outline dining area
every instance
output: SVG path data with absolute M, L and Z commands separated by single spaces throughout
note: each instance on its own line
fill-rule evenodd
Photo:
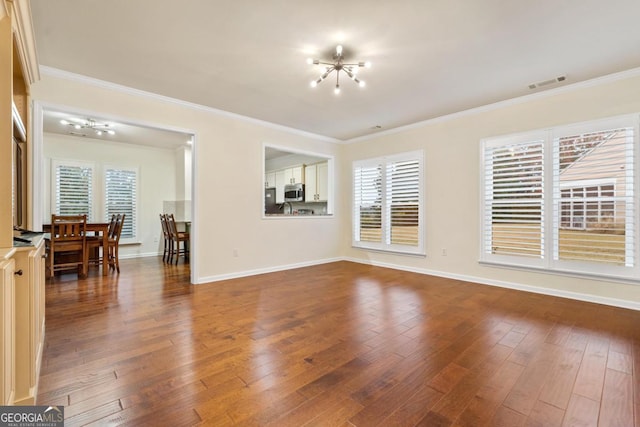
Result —
M 53 278 L 58 274 L 65 272 L 77 272 L 79 278 L 86 278 L 90 267 L 101 268 L 102 275 L 107 276 L 110 271 L 120 273 L 119 253 L 120 239 L 126 214 L 113 214 L 108 222 L 99 222 L 87 221 L 87 214 L 77 215 L 65 215 L 51 214 L 51 223 L 43 224 L 46 257 L 45 262 L 46 278 Z

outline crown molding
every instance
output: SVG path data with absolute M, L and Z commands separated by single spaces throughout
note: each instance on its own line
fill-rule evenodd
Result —
M 341 143 L 342 141 L 337 139 L 309 132 L 238 114 L 166 96 L 153 93 L 106 81 L 46 66 L 40 66 L 40 72 L 47 76 L 73 81 L 125 94 L 146 98 L 187 108 L 205 112 L 219 116 L 269 128 L 271 129 L 330 143 Z
M 618 81 L 640 76 L 640 67 L 571 84 L 564 86 L 493 103 L 433 118 L 407 125 L 383 131 L 370 135 L 366 135 L 346 140 L 341 143 L 348 144 L 372 140 L 385 136 L 420 128 L 430 125 L 460 118 L 479 114 L 529 102 L 535 100 L 542 99 L 591 87 L 594 87 Z
M 15 19 L 11 19 L 18 53 L 25 79 L 31 84 L 40 79 L 36 46 L 30 4 L 29 0 L 8 0 L 8 4 L 12 10 L 12 14 Z

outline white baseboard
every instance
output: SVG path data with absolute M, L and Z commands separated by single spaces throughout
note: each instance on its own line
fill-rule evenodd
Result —
M 205 277 L 200 277 L 196 283 L 197 284 L 201 284 L 250 276 L 287 270 L 324 264 L 334 262 L 342 261 L 342 258 L 331 258 L 327 259 L 317 260 L 299 263 L 276 266 L 231 273 Z
M 211 276 L 200 277 L 195 284 L 201 284 L 250 276 L 324 264 L 333 262 L 346 261 L 421 274 L 447 278 L 485 285 L 511 289 L 564 298 L 640 311 L 640 302 L 631 301 L 594 295 L 528 285 L 512 282 L 493 280 L 481 277 L 458 274 L 436 270 L 413 267 L 348 257 L 338 257 L 292 264 L 288 264 Z M 161 252 L 130 255 L 120 258 L 135 258 L 161 256 Z
M 138 258 L 153 257 L 162 256 L 162 252 L 148 252 L 150 253 L 132 254 L 126 254 L 128 255 L 119 254 L 119 259 L 131 259 Z
M 398 270 L 453 279 L 485 285 L 493 286 L 517 290 L 558 297 L 594 303 L 628 309 L 640 311 L 640 303 L 631 301 L 605 297 L 589 294 L 579 293 L 549 288 L 545 288 L 504 281 L 492 280 L 482 277 L 463 275 L 434 270 L 410 267 L 355 258 L 350 258 L 346 257 L 342 260 Z

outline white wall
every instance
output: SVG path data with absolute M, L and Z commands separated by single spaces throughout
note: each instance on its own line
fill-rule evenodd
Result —
M 229 114 L 144 94 L 131 90 L 123 90 L 92 80 L 64 74 L 42 72 L 42 79 L 31 87 L 32 97 L 36 102 L 66 106 L 91 111 L 110 120 L 138 123 L 154 127 L 162 127 L 194 134 L 193 156 L 195 160 L 194 177 L 194 206 L 192 229 L 192 246 L 195 256 L 191 262 L 192 274 L 195 282 L 207 281 L 243 274 L 334 259 L 340 252 L 339 224 L 341 216 L 293 218 L 272 220 L 262 219 L 264 178 L 263 173 L 263 143 L 328 155 L 336 155 L 340 147 L 323 139 L 299 132 L 292 132 L 279 127 L 239 118 Z
M 51 205 L 51 159 L 84 161 L 96 164 L 97 183 L 95 187 L 96 199 L 104 200 L 101 177 L 103 172 L 101 165 L 116 166 L 126 168 L 138 168 L 137 238 L 135 239 L 139 244 L 131 245 L 125 244 L 121 246 L 120 253 L 121 258 L 140 256 L 156 255 L 161 249 L 162 236 L 158 214 L 163 210 L 163 200 L 174 200 L 176 196 L 176 185 L 184 180 L 176 176 L 176 161 L 177 151 L 146 146 L 110 142 L 91 138 L 83 138 L 53 134 L 45 134 L 43 147 L 45 160 L 45 212 L 44 219 L 49 218 L 52 212 Z M 95 216 L 96 221 L 104 220 L 99 216 Z
M 352 206 L 349 192 L 342 192 L 341 208 L 343 256 L 355 260 L 483 282 L 494 283 L 501 281 L 506 284 L 554 294 L 595 299 L 603 302 L 607 299 L 633 301 L 640 308 L 640 285 L 634 285 L 485 266 L 478 263 L 480 247 L 480 139 L 489 137 L 630 113 L 640 112 L 640 73 L 630 73 L 631 77 L 606 83 L 556 92 L 554 96 L 535 96 L 413 126 L 403 131 L 344 146 L 339 167 L 343 170 L 340 188 L 352 189 L 351 163 L 355 160 L 423 148 L 425 155 L 426 258 L 412 257 L 364 251 L 351 247 L 351 223 L 349 217 Z M 441 256 L 442 249 L 446 249 L 447 256 Z

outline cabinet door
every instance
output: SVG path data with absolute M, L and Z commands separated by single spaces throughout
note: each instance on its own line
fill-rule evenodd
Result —
M 276 186 L 275 179 L 275 172 L 267 172 L 265 175 L 265 188 L 274 187 Z
M 275 176 L 276 198 L 276 203 L 284 203 L 284 186 L 289 183 L 286 179 L 284 170 L 280 170 L 275 172 Z
M 0 369 L 1 370 L 0 398 L 2 405 L 12 405 L 14 402 L 15 380 L 15 337 L 14 333 L 15 323 L 15 284 L 14 280 L 15 264 L 14 259 L 0 262 L 0 289 L 2 296 L 2 300 L 0 303 L 0 322 L 2 323 L 0 329 L 0 346 L 2 347 L 0 353 L 1 360 Z
M 292 168 L 288 168 L 283 170 L 285 182 L 285 184 L 292 184 L 293 182 L 293 170 Z
M 305 182 L 303 174 L 303 169 L 305 169 L 301 166 L 297 167 L 295 167 L 291 169 L 291 175 L 292 183 L 303 183 Z
M 305 202 L 312 202 L 316 200 L 316 165 L 309 165 L 305 167 Z
M 29 253 L 29 281 L 31 289 L 30 298 L 30 307 L 32 311 L 32 317 L 33 325 L 31 330 L 30 353 L 31 351 L 30 366 L 30 386 L 31 390 L 37 389 L 39 373 L 39 369 L 43 351 L 44 339 L 45 293 L 45 245 L 43 239 L 40 245 L 35 249 Z M 28 404 L 34 405 L 36 396 L 28 396 L 34 400 Z
M 328 163 L 324 162 L 316 165 L 317 171 L 316 175 L 317 181 L 316 187 L 317 199 L 319 201 L 328 201 Z

